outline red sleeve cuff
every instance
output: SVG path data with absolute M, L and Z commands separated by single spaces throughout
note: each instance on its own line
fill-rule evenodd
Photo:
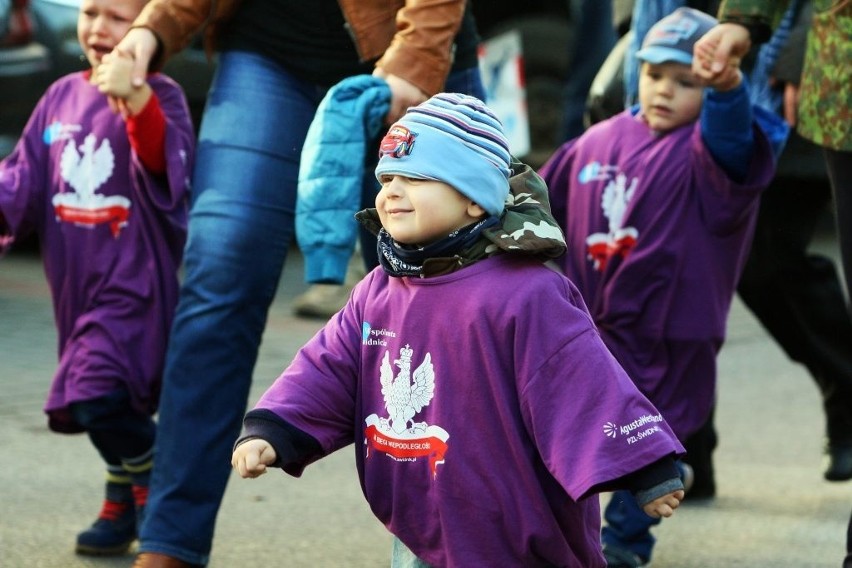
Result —
M 127 132 L 131 146 L 135 151 L 144 167 L 152 173 L 157 174 L 164 174 L 166 170 L 165 145 L 165 138 L 166 124 L 165 117 L 156 94 L 152 93 L 151 97 L 143 109 L 137 114 L 128 117 L 126 123 Z

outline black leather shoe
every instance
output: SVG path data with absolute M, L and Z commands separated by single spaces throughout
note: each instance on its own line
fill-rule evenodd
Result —
M 846 481 L 852 479 L 852 444 L 845 444 L 843 445 L 829 445 L 827 450 L 828 458 L 828 466 L 824 474 L 825 479 L 829 481 Z

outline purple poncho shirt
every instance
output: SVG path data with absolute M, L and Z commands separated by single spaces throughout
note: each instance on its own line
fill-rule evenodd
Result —
M 609 482 L 683 449 L 657 410 L 640 393 L 603 344 L 576 288 L 563 276 L 534 260 L 497 255 L 447 275 L 424 278 L 395 278 L 375 269 L 356 287 L 348 304 L 305 346 L 257 404 L 317 439 L 325 455 L 354 442 L 362 488 L 374 514 L 422 560 L 436 567 L 507 566 L 560 566 L 590 568 L 606 566 L 600 551 L 600 510 L 595 491 L 604 490 Z M 307 462 L 285 469 L 298 476 Z
M 40 241 L 45 271 L 52 293 L 58 335 L 59 363 L 45 407 L 52 428 L 59 431 L 78 431 L 68 411 L 68 403 L 96 398 L 126 386 L 137 411 L 153 414 L 156 408 L 167 339 L 177 298 L 178 270 L 186 235 L 186 201 L 195 137 L 184 95 L 175 82 L 160 74 L 148 78 L 166 119 L 166 175 L 156 176 L 149 174 L 132 151 L 123 119 L 109 109 L 106 97 L 87 81 L 85 73 L 74 73 L 58 80 L 49 88 L 36 107 L 15 150 L 0 165 L 0 210 L 7 221 L 5 245 L 34 230 Z
M 705 422 L 714 403 L 716 378 L 716 357 L 724 338 L 727 315 L 744 262 L 748 254 L 760 194 L 775 172 L 770 150 L 764 136 L 755 129 L 755 150 L 745 181 L 734 183 L 713 159 L 703 142 L 698 121 L 660 137 L 628 110 L 599 124 L 558 150 L 540 172 L 548 185 L 554 215 L 565 232 L 568 250 L 560 262 L 568 277 L 577 285 L 608 347 L 640 388 L 656 406 L 682 440 Z

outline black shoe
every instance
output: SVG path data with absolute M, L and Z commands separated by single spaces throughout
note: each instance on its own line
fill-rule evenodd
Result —
M 841 445 L 829 445 L 827 450 L 828 460 L 828 465 L 824 475 L 825 479 L 829 481 L 846 481 L 852 479 L 852 444 L 843 444 Z
M 130 546 L 136 538 L 136 512 L 133 502 L 117 502 L 106 500 L 98 519 L 86 530 L 78 534 L 75 550 L 77 554 L 103 556 L 120 555 L 126 553 Z
M 640 568 L 647 565 L 647 561 L 643 560 L 640 556 L 627 549 L 611 545 L 603 545 L 603 553 L 607 564 L 607 568 Z

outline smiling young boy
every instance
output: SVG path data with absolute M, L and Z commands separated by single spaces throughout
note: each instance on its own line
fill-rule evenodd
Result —
M 140 87 L 130 86 L 131 58 L 111 52 L 144 6 L 145 0 L 81 0 L 78 16 L 77 39 L 92 69 L 58 78 L 41 98 L 13 152 L 0 163 L 0 254 L 25 235 L 36 232 L 52 296 L 58 335 L 59 360 L 45 407 L 51 430 L 63 433 L 86 432 L 106 466 L 105 500 L 96 521 L 76 537 L 76 551 L 81 554 L 102 555 L 124 554 L 136 538 L 137 524 L 146 504 L 156 426 L 152 416 L 157 408 L 166 344 L 178 293 L 178 273 L 186 231 L 186 201 L 195 137 L 184 95 L 176 83 L 163 75 L 153 75 Z M 126 98 L 120 108 L 111 107 L 107 96 Z
M 553 213 L 566 235 L 569 248 L 560 265 L 578 287 L 607 346 L 639 388 L 661 412 L 682 441 L 706 422 L 715 398 L 716 356 L 723 342 L 728 311 L 752 235 L 760 193 L 773 177 L 774 165 L 770 147 L 753 120 L 748 94 L 739 69 L 731 65 L 711 85 L 704 85 L 691 71 L 693 44 L 716 23 L 712 17 L 690 8 L 680 8 L 651 27 L 637 56 L 640 60 L 639 105 L 590 128 L 584 135 L 562 146 L 540 171 L 549 188 Z M 650 527 L 660 521 L 644 514 L 630 495 L 616 491 L 605 511 L 604 550 L 609 568 L 641 566 L 650 560 L 654 542 Z
M 309 463 L 353 443 L 362 488 L 373 512 L 395 537 L 392 567 L 549 566 L 599 568 L 605 565 L 600 546 L 600 511 L 596 492 L 618 487 L 635 490 L 648 515 L 669 516 L 684 493 L 674 460 L 683 450 L 655 408 L 641 395 L 604 346 L 573 284 L 544 262 L 564 252 L 564 238 L 548 211 L 546 187 L 526 165 L 511 161 L 501 124 L 480 100 L 457 94 L 440 94 L 408 111 L 384 138 L 376 176 L 382 182 L 375 209 L 359 213 L 358 218 L 379 236 L 380 265 L 356 286 L 347 304 L 297 355 L 245 419 L 245 435 L 237 442 L 231 463 L 242 477 L 257 477 L 273 466 L 297 477 Z

